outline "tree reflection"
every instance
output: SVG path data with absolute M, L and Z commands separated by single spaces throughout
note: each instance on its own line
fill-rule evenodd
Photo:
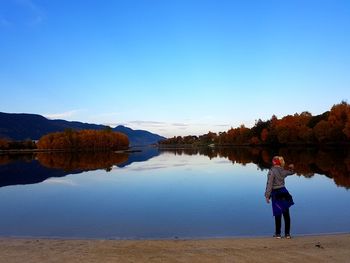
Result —
M 311 177 L 317 174 L 321 174 L 333 179 L 336 185 L 350 189 L 350 149 L 346 147 L 344 148 L 307 148 L 301 147 L 281 148 L 275 149 L 259 147 L 243 147 L 211 148 L 207 147 L 205 148 L 192 148 L 162 149 L 161 152 L 169 152 L 178 155 L 184 154 L 189 155 L 204 155 L 210 158 L 226 158 L 233 163 L 245 164 L 254 163 L 262 170 L 269 169 L 271 166 L 271 160 L 274 155 L 279 155 L 283 156 L 287 164 L 294 163 L 296 173 L 300 176 Z
M 104 169 L 110 171 L 113 165 L 120 165 L 128 161 L 129 155 L 125 153 L 103 152 L 52 152 L 50 153 L 24 154 L 12 154 L 0 155 L 0 165 L 6 165 L 17 161 L 24 162 L 30 162 L 36 159 L 43 166 L 48 168 L 59 169 L 66 171 L 64 172 L 79 171 L 87 171 L 91 170 Z
M 35 154 L 33 153 L 20 154 L 18 153 L 13 153 L 11 154 L 0 154 L 0 165 L 5 165 L 15 161 L 30 162 L 35 159 Z
M 37 158 L 40 164 L 44 166 L 49 168 L 62 169 L 65 171 L 90 170 L 105 169 L 106 171 L 110 171 L 113 165 L 120 165 L 128 160 L 128 154 L 124 153 L 104 152 L 75 152 L 71 153 L 63 152 L 54 152 L 52 153 L 38 153 Z
M 295 147 L 274 149 L 259 147 L 233 147 L 214 148 L 206 147 L 204 148 L 194 148 L 158 149 L 154 148 L 146 149 L 139 153 L 128 154 L 126 153 L 102 152 L 95 153 L 91 152 L 85 152 L 71 153 L 63 152 L 20 154 L 0 155 L 0 187 L 4 185 L 23 184 L 34 182 L 39 182 L 53 176 L 62 176 L 72 173 L 78 173 L 84 171 L 103 169 L 110 171 L 113 166 L 124 167 L 134 162 L 138 162 L 145 161 L 161 153 L 167 152 L 177 155 L 203 155 L 211 158 L 226 158 L 232 162 L 244 165 L 251 163 L 256 164 L 259 169 L 264 170 L 271 168 L 271 160 L 274 155 L 279 155 L 283 156 L 287 164 L 294 163 L 296 173 L 300 176 L 311 177 L 317 174 L 321 174 L 333 179 L 336 185 L 350 189 L 350 148 L 315 148 Z M 40 167 L 33 166 L 36 163 L 46 169 L 39 179 L 37 172 Z M 35 163 L 31 166 L 22 166 L 30 163 Z M 60 170 L 65 173 L 56 174 Z M 33 173 L 33 178 L 28 175 Z

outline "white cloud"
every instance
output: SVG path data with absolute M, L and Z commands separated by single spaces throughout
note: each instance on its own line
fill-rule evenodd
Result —
M 228 127 L 228 128 L 232 126 L 229 124 L 216 124 L 212 126 L 221 127 Z
M 181 127 L 187 127 L 190 126 L 186 123 L 172 123 L 172 126 Z
M 169 125 L 165 122 L 153 121 L 143 121 L 137 120 L 135 121 L 131 121 L 127 122 L 133 125 L 146 126 L 160 126 Z
M 46 180 L 45 179 L 44 183 L 51 184 L 61 185 L 76 186 L 77 184 L 71 180 L 69 179 L 52 178 L 50 178 Z
M 68 111 L 60 113 L 44 114 L 43 116 L 49 119 L 65 119 L 70 118 L 75 115 L 80 111 L 82 110 L 70 110 L 72 111 Z

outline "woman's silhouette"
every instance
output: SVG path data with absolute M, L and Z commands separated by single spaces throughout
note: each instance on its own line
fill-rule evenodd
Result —
M 267 182 L 265 194 L 266 202 L 270 204 L 270 197 L 272 200 L 272 205 L 273 215 L 275 218 L 275 232 L 274 237 L 281 239 L 281 220 L 283 215 L 285 226 L 285 238 L 291 238 L 290 233 L 290 228 L 291 222 L 289 210 L 289 207 L 294 204 L 292 197 L 289 193 L 285 186 L 285 178 L 290 175 L 294 174 L 294 165 L 292 164 L 288 165 L 288 170 L 284 169 L 284 165 L 285 165 L 283 157 L 279 156 L 275 156 L 272 160 L 273 167 L 269 171 L 267 177 Z

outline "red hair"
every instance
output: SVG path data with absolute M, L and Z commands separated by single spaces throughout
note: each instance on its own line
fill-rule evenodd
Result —
M 273 156 L 272 163 L 275 167 L 276 165 L 281 166 L 281 162 L 279 157 L 277 156 L 275 156 L 274 158 Z

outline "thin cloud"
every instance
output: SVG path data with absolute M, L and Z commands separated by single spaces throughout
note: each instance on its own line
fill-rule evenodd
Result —
M 172 123 L 172 126 L 181 127 L 188 127 L 189 125 L 190 124 L 182 123 Z
M 217 124 L 212 126 L 221 127 L 228 127 L 232 125 L 229 124 Z
M 71 180 L 67 179 L 51 178 L 48 179 L 43 182 L 49 184 L 61 185 L 76 186 L 77 184 Z
M 135 167 L 127 167 L 128 170 L 135 171 L 143 171 L 164 169 L 167 168 L 167 165 L 157 164 L 159 165 L 156 164 L 152 165 L 143 166 Z
M 160 126 L 169 125 L 165 122 L 151 121 L 143 121 L 138 120 L 134 121 L 129 121 L 128 123 L 130 124 L 144 126 Z
M 128 124 L 144 126 L 148 126 L 161 127 L 163 126 L 168 127 L 172 126 L 179 127 L 187 127 L 190 125 L 186 123 L 170 123 L 166 122 L 152 121 L 143 121 L 137 120 L 135 121 L 129 121 Z
M 68 111 L 60 113 L 44 114 L 43 116 L 49 119 L 62 119 L 69 118 L 73 116 L 79 112 L 80 111 L 82 110 L 70 110 L 72 111 Z

